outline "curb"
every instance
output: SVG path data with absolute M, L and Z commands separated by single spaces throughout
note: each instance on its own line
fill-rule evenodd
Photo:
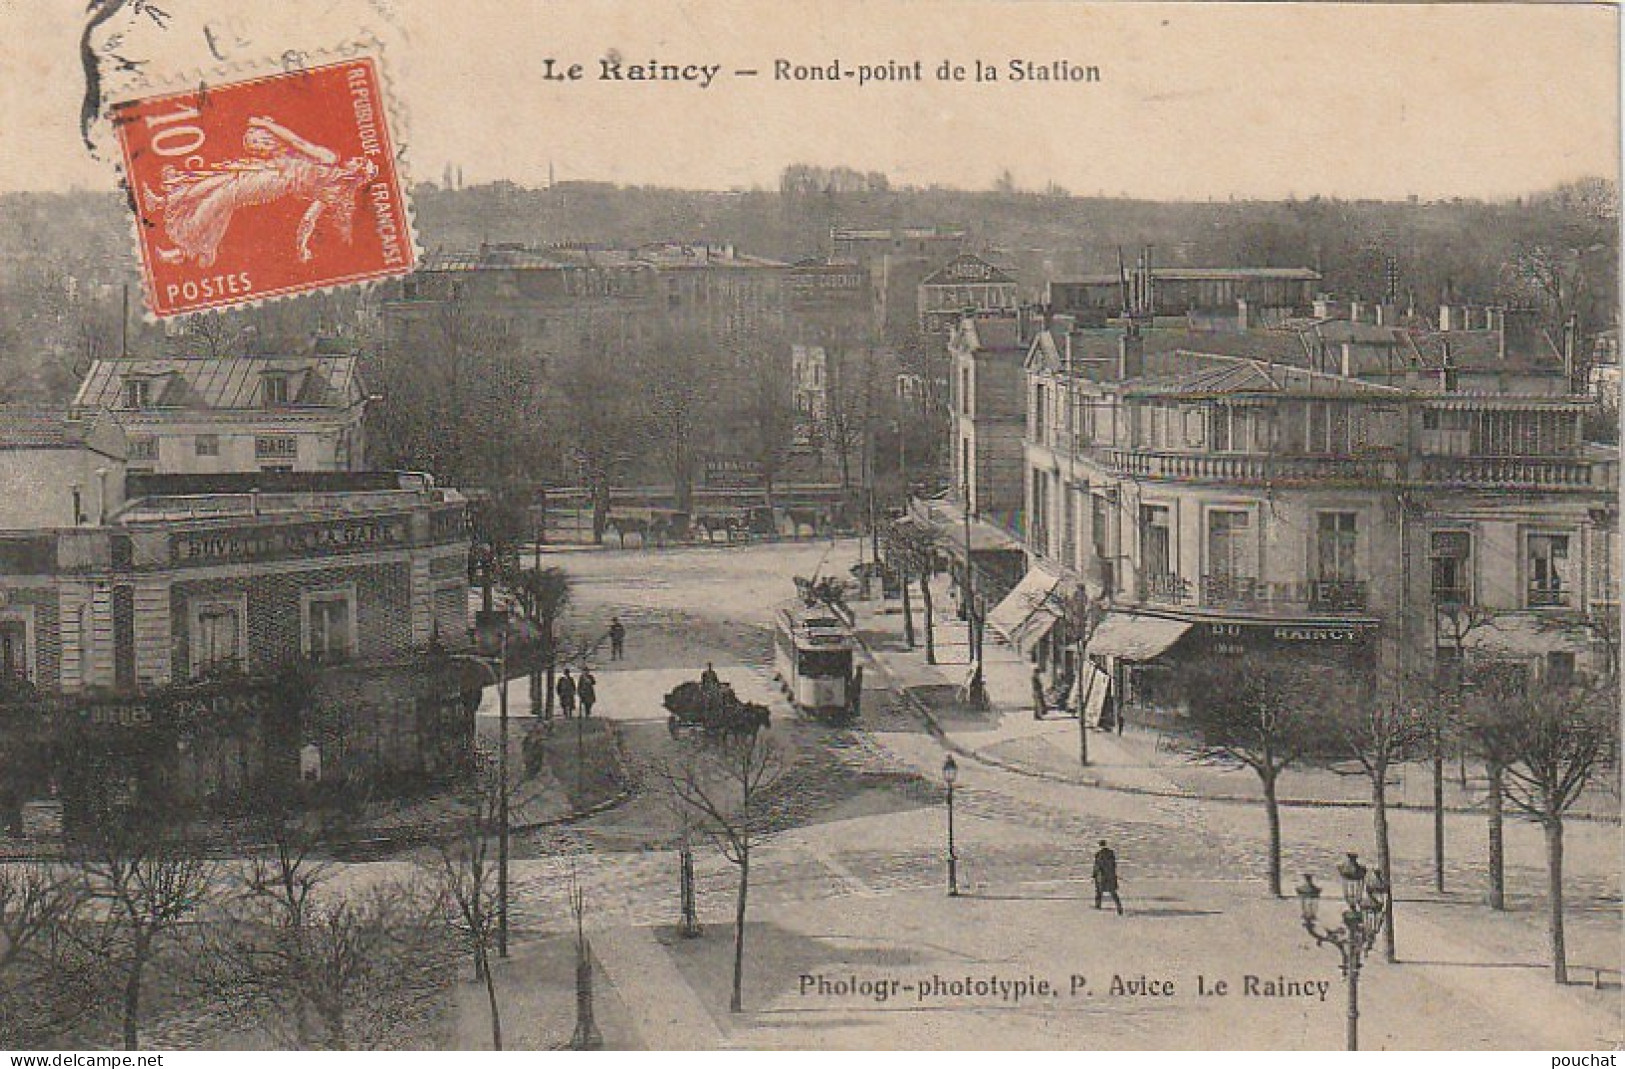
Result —
M 1034 779 L 1131 795 L 1244 805 L 1259 805 L 1263 799 L 1240 795 L 1181 790 L 1164 790 L 1105 782 L 1096 777 L 1064 775 L 1000 758 L 957 742 L 943 729 L 928 705 L 900 681 L 887 662 L 859 637 L 854 628 L 854 638 L 897 693 L 915 710 L 931 735 L 947 750 L 987 766 Z M 1312 809 L 1370 809 L 1373 803 L 1368 799 L 1278 798 L 1278 805 L 1283 808 Z M 1565 820 L 1592 823 L 1621 824 L 1621 816 L 1572 812 L 1564 815 Z M 1433 812 L 1432 805 L 1389 801 L 1388 810 Z M 1482 813 L 1481 807 L 1445 806 L 1446 813 L 1469 814 Z M 1521 814 L 1509 811 L 1505 816 L 1517 820 Z

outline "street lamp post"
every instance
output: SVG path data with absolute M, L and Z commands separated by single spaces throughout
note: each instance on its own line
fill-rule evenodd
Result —
M 1341 971 L 1348 983 L 1346 1045 L 1349 1051 L 1358 1050 L 1358 991 L 1359 977 L 1364 959 L 1373 946 L 1384 925 L 1390 891 L 1380 871 L 1363 866 L 1352 851 L 1337 867 L 1347 908 L 1343 915 L 1343 927 L 1325 929 L 1315 922 L 1321 890 L 1308 873 L 1303 876 L 1303 882 L 1297 889 L 1304 928 L 1319 945 L 1330 945 L 1336 948 L 1341 957 Z
M 959 894 L 957 878 L 957 858 L 954 831 L 954 792 L 958 771 L 957 764 L 951 754 L 945 758 L 942 771 L 946 789 L 947 815 L 947 835 L 948 895 L 956 898 Z

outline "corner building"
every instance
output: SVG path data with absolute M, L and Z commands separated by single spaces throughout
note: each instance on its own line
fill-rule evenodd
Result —
M 109 790 L 115 799 L 155 799 L 222 812 L 244 811 L 265 788 L 341 783 L 384 793 L 408 793 L 444 782 L 463 767 L 472 742 L 472 708 L 480 685 L 450 653 L 468 644 L 468 538 L 463 498 L 420 479 L 400 489 L 352 490 L 338 473 L 327 488 L 290 493 L 213 493 L 136 497 L 101 524 L 0 529 L 0 631 L 5 636 L 6 678 L 0 682 L 0 794 L 12 805 L 57 799 L 70 832 L 92 794 Z
M 1048 594 L 1076 583 L 1110 610 L 1087 649 L 1090 661 L 1107 673 L 1130 721 L 1176 723 L 1186 702 L 1177 684 L 1180 661 L 1269 649 L 1360 673 L 1387 690 L 1475 655 L 1522 664 L 1534 678 L 1601 670 L 1617 615 L 1615 453 L 1582 439 L 1583 396 L 1446 393 L 1425 376 L 1400 387 L 1249 358 L 1187 351 L 1147 354 L 1133 326 L 1119 336 L 1116 356 L 1085 355 L 1062 323 L 1036 337 L 1027 359 L 1028 421 L 1023 443 L 1030 571 L 1010 600 L 989 618 L 1041 665 L 1058 676 L 1077 670 Z M 1461 620 L 1493 621 L 1461 634 Z

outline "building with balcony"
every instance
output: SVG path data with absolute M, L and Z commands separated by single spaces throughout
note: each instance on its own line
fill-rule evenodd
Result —
M 110 459 L 105 516 L 78 502 L 80 514 L 23 517 L 9 512 L 0 537 L 0 799 L 13 812 L 28 800 L 59 802 L 69 832 L 103 791 L 114 801 L 139 799 L 221 811 L 244 811 L 264 789 L 314 781 L 406 792 L 442 782 L 464 766 L 472 739 L 469 674 L 446 654 L 469 643 L 466 509 L 462 497 L 421 477 L 399 481 L 341 473 L 293 475 L 304 488 L 288 492 L 207 490 L 204 476 L 170 476 L 191 482 L 190 492 L 124 494 L 124 466 Z M 0 432 L 0 446 L 21 436 Z
M 364 414 L 369 398 L 359 376 L 356 357 L 315 355 L 298 357 L 122 358 L 94 361 L 74 398 L 75 411 L 104 413 L 124 429 L 129 470 L 137 472 L 200 474 L 295 471 L 308 472 L 359 471 L 365 468 Z
M 1118 334 L 1116 358 L 1102 357 L 1094 335 L 1055 321 L 1036 337 L 1027 355 L 1023 474 L 1031 571 L 1014 596 L 1031 611 L 991 615 L 1036 660 L 1059 673 L 1076 671 L 1046 591 L 1075 584 L 1110 610 L 1088 653 L 1110 675 L 1131 721 L 1178 716 L 1177 666 L 1182 659 L 1230 656 L 1253 648 L 1283 651 L 1347 671 L 1365 671 L 1379 687 L 1430 673 L 1469 652 L 1561 674 L 1598 669 L 1608 643 L 1596 641 L 1616 612 L 1617 457 L 1582 438 L 1583 395 L 1447 392 L 1438 376 L 1419 376 L 1403 386 L 1268 360 L 1182 349 L 1150 352 L 1134 326 Z

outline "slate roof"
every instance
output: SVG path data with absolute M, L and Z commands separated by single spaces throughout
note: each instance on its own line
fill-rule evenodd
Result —
M 315 356 L 303 357 L 170 358 L 125 358 L 95 361 L 80 387 L 74 405 L 90 408 L 123 409 L 125 379 L 143 376 L 153 382 L 149 407 L 221 410 L 262 409 L 261 382 L 268 371 L 290 375 L 290 406 L 346 408 L 365 396 L 358 378 L 355 356 Z
M 96 426 L 96 418 L 73 418 L 61 409 L 47 406 L 6 404 L 0 406 L 0 449 L 33 449 L 78 448 L 87 446 Z
M 1168 378 L 1148 378 L 1129 383 L 1126 393 L 1136 396 L 1202 397 L 1258 394 L 1316 396 L 1338 395 L 1393 398 L 1403 396 L 1404 390 L 1305 369 L 1242 359 L 1224 361 L 1208 368 Z

